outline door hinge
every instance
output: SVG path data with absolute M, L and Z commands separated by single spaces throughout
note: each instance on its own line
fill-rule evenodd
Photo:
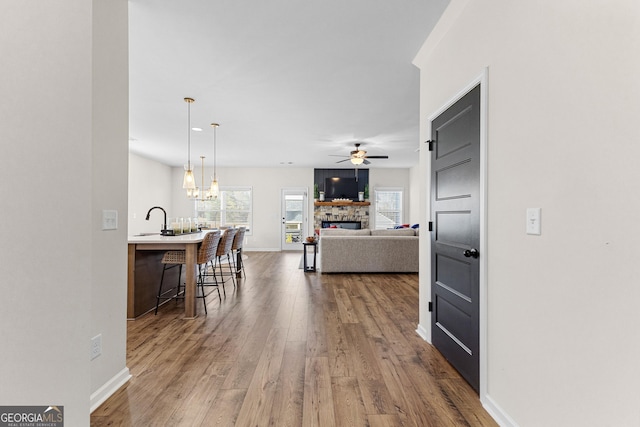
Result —
M 429 140 L 425 142 L 428 143 L 428 149 L 429 151 L 433 151 L 435 142 L 434 140 Z
M 428 311 L 431 312 L 433 311 L 433 304 L 430 300 L 430 302 L 428 302 Z
M 428 231 L 433 231 L 433 222 L 431 221 L 429 221 L 428 226 Z

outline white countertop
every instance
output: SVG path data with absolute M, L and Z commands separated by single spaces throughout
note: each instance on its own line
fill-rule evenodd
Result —
M 140 235 L 128 236 L 128 244 L 147 244 L 160 243 L 164 244 L 169 243 L 198 243 L 203 241 L 204 237 L 207 233 L 216 230 L 204 230 L 197 233 L 192 233 L 174 236 L 163 236 L 159 234 L 144 233 L 148 235 Z

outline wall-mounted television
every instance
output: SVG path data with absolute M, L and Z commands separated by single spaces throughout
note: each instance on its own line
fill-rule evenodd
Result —
M 358 183 L 354 177 L 349 178 L 345 177 L 332 177 L 325 179 L 325 198 L 329 200 L 337 198 L 341 198 L 357 200 L 358 196 Z

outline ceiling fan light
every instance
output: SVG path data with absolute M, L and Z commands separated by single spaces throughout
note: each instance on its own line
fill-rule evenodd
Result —
M 352 164 L 357 165 L 359 165 L 363 163 L 364 162 L 364 158 L 362 157 L 352 157 L 350 160 Z

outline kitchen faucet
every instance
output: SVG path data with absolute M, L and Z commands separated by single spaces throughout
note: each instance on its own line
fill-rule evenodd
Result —
M 146 220 L 149 220 L 151 211 L 155 209 L 159 209 L 163 211 L 164 214 L 164 218 L 163 227 L 161 231 L 161 235 L 167 235 L 169 234 L 167 228 L 167 216 L 166 212 L 163 208 L 159 206 L 155 206 L 155 207 L 150 208 L 146 216 Z

